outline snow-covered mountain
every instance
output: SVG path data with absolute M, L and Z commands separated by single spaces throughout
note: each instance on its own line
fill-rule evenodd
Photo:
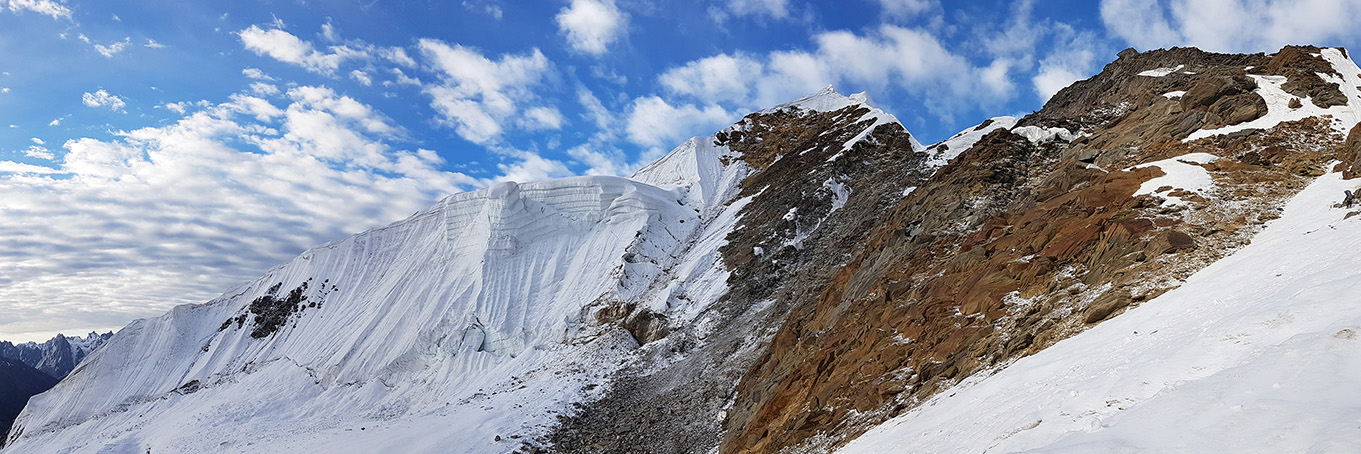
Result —
M 186 453 L 246 449 L 280 452 L 307 450 L 370 452 L 398 444 L 417 452 L 480 452 L 509 450 L 543 432 L 575 403 L 601 394 L 610 385 L 606 378 L 638 356 L 663 357 L 686 347 L 678 329 L 702 336 L 719 322 L 707 310 L 726 294 L 729 272 L 719 251 L 751 196 L 736 199 L 753 168 L 722 141 L 760 127 L 741 122 L 715 136 L 693 139 L 630 178 L 583 177 L 532 183 L 506 183 L 450 198 L 401 222 L 318 247 L 209 303 L 178 307 L 162 317 L 137 321 L 122 330 L 51 392 L 33 399 L 11 437 L 14 449 L 96 451 L 108 445 Z M 836 143 L 838 153 L 870 137 L 869 131 L 895 118 L 829 89 L 770 112 L 855 111 Z M 844 202 L 846 188 L 829 179 L 823 192 L 828 205 Z
M 31 342 L 16 344 L 6 341 L 0 341 L 0 357 L 20 361 L 57 379 L 61 379 L 71 372 L 82 360 L 112 336 L 112 332 L 102 334 L 92 332 L 84 337 L 67 337 L 61 334 L 43 343 Z
M 1337 428 L 1299 415 L 1324 400 L 1334 421 L 1356 420 L 1346 394 L 1329 390 L 1354 374 L 1347 333 L 1361 328 L 1334 294 L 1348 290 L 1351 210 L 1323 207 L 1361 168 L 1361 71 L 1342 50 L 1291 46 L 1273 55 L 1226 55 L 1183 49 L 1123 53 L 1099 75 L 1061 91 L 1040 111 L 1023 118 L 997 117 L 926 147 L 864 96 L 825 91 L 754 114 L 712 136 L 692 139 L 629 178 L 589 177 L 501 185 L 448 198 L 408 219 L 310 250 L 212 301 L 124 327 L 52 390 L 31 399 L 8 438 L 7 452 L 727 452 L 830 451 L 871 430 L 847 452 L 1132 449 L 1196 450 L 1181 437 L 1139 438 L 1142 429 L 1195 430 L 1205 421 L 1226 439 L 1284 421 L 1316 434 Z M 1325 377 L 1280 392 L 1293 367 Z M 1232 401 L 1208 418 L 1190 412 Z M 1313 437 L 1323 449 L 1352 439 Z M 1267 407 L 1257 394 L 1291 402 Z M 1317 358 L 1339 359 L 1339 367 L 1318 366 Z

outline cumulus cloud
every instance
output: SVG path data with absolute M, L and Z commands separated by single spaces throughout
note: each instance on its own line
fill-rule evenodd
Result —
M 635 99 L 630 110 L 626 131 L 629 140 L 640 145 L 653 147 L 674 145 L 694 135 L 696 131 L 714 131 L 736 120 L 735 115 L 716 105 L 711 104 L 701 108 L 691 104 L 683 104 L 674 106 L 656 95 Z
M 104 89 L 100 89 L 93 93 L 85 92 L 82 97 L 83 102 L 86 106 L 94 108 L 107 108 L 114 111 L 121 111 L 126 105 L 125 101 L 118 96 L 111 94 Z
M 574 174 L 562 162 L 545 158 L 536 153 L 520 151 L 509 151 L 504 153 L 514 156 L 517 160 L 510 164 L 503 163 L 497 165 L 503 176 L 496 179 L 502 181 L 515 181 L 519 182 L 538 181 L 554 178 L 570 176 Z
M 939 40 L 926 31 L 884 24 L 872 33 L 860 34 L 844 31 L 823 32 L 812 37 L 817 47 L 810 51 L 777 51 L 765 55 L 721 54 L 690 62 L 659 75 L 659 82 L 672 94 L 690 96 L 707 103 L 716 103 L 739 110 L 749 110 L 778 104 L 817 90 L 829 84 L 851 84 L 877 91 L 898 88 L 921 97 L 930 109 L 943 115 L 959 107 L 952 104 L 971 105 L 994 103 L 1011 97 L 1006 66 L 976 67 L 962 56 L 948 51 Z
M 1057 36 L 1055 44 L 1049 55 L 1042 60 L 1038 73 L 1032 79 L 1036 93 L 1045 102 L 1060 90 L 1077 81 L 1091 76 L 1097 69 L 1097 51 L 1092 45 L 1099 40 L 1090 32 L 1079 32 L 1066 25 L 1060 24 L 1054 27 Z
M 354 59 L 363 59 L 371 56 L 364 50 L 346 45 L 329 46 L 325 51 L 316 49 L 313 45 L 280 28 L 266 29 L 253 25 L 236 33 L 245 47 L 258 55 L 268 56 L 283 62 L 293 64 L 314 72 L 329 75 L 335 73 L 343 62 Z
M 262 82 L 254 82 L 249 85 L 252 92 L 257 95 L 268 96 L 278 94 L 281 90 L 275 85 Z
M 438 169 L 439 155 L 428 150 L 406 151 L 388 144 L 400 131 L 371 107 L 322 87 L 291 88 L 280 105 L 244 93 L 194 112 L 169 125 L 114 132 L 112 139 L 76 138 L 61 145 L 67 152 L 50 166 L 0 161 L 0 230 L 0 267 L 9 271 L 0 274 L 0 337 L 10 338 L 82 327 L 103 329 L 123 325 L 129 318 L 155 315 L 176 304 L 205 301 L 309 247 L 402 218 L 447 194 L 482 184 L 478 179 Z
M 441 115 L 443 123 L 454 128 L 461 137 L 474 143 L 487 144 L 498 140 L 504 131 L 508 119 L 519 111 L 519 104 L 532 100 L 535 96 L 530 89 L 539 84 L 550 66 L 547 59 L 537 48 L 525 55 L 502 55 L 496 60 L 490 59 L 473 49 L 432 39 L 423 39 L 417 44 L 422 53 L 434 68 L 439 71 L 442 81 L 426 85 L 422 89 L 432 97 L 432 107 Z
M 25 11 L 29 11 L 50 16 L 54 19 L 71 17 L 71 10 L 63 4 L 64 2 L 53 0 L 0 0 L 0 7 L 11 12 L 21 13 Z
M 598 56 L 606 53 L 608 45 L 617 40 L 622 32 L 627 28 L 628 16 L 618 9 L 613 0 L 572 0 L 570 5 L 562 9 L 556 17 L 560 32 L 565 35 L 572 49 L 576 51 Z
M 1348 0 L 1102 0 L 1099 11 L 1108 32 L 1139 48 L 1148 49 L 1188 45 L 1216 52 L 1268 52 L 1278 50 L 1286 44 L 1309 44 L 1332 45 L 1353 41 L 1361 37 L 1361 30 L 1355 26 L 1361 22 L 1361 4 Z

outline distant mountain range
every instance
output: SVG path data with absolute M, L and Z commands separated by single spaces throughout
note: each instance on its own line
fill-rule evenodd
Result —
M 58 379 L 64 378 L 87 356 L 112 336 L 113 332 L 101 334 L 93 332 L 84 337 L 67 337 L 61 334 L 43 343 L 31 342 L 16 344 L 6 341 L 0 341 L 0 357 L 19 361 Z

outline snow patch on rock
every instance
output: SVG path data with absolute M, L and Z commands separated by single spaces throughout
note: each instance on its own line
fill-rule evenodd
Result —
M 1153 77 L 1164 77 L 1180 70 L 1184 68 L 1184 65 L 1179 65 L 1175 67 L 1164 67 L 1143 71 L 1137 74 L 1138 76 Z
M 1301 99 L 1281 89 L 1288 79 L 1282 76 L 1248 75 L 1256 81 L 1258 87 L 1254 92 L 1261 96 L 1268 106 L 1268 114 L 1255 120 L 1221 128 L 1195 131 L 1182 141 L 1184 142 L 1251 129 L 1270 129 L 1282 123 L 1312 117 L 1331 117 L 1331 128 L 1345 136 L 1361 119 L 1361 69 L 1338 49 L 1329 48 L 1322 51 L 1321 56 L 1332 65 L 1336 74 L 1317 73 L 1325 81 L 1338 84 L 1348 101 L 1346 104 L 1324 108 L 1317 106 L 1308 98 Z M 1298 98 L 1302 104 L 1302 108 L 1290 109 L 1289 102 Z
M 1048 142 L 1058 139 L 1063 141 L 1070 142 L 1077 139 L 1079 135 L 1061 127 L 1051 127 L 1047 128 L 1036 126 L 1026 126 L 1022 127 L 1011 128 L 1011 132 L 1024 137 L 1031 142 L 1037 144 Z
M 1134 196 L 1147 195 L 1157 195 L 1165 198 L 1164 206 L 1182 204 L 1187 203 L 1180 197 L 1169 194 L 1177 190 L 1200 193 L 1204 193 L 1214 187 L 1213 179 L 1206 169 L 1196 164 L 1205 164 L 1218 160 L 1217 156 L 1207 153 L 1190 153 L 1176 157 L 1138 165 L 1125 169 L 1127 171 L 1148 167 L 1156 167 L 1163 171 L 1165 175 L 1151 179 L 1142 183 L 1139 189 L 1135 192 Z

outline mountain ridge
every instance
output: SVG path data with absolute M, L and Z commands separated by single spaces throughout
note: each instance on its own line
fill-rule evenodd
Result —
M 413 451 L 637 452 L 828 450 L 974 375 L 1003 367 L 1165 293 L 1199 269 L 1239 249 L 1337 157 L 1356 159 L 1341 132 L 1354 131 L 1358 69 L 1341 50 L 1289 46 L 1276 54 L 1225 57 L 1188 49 L 1121 54 L 1102 74 L 1061 91 L 1039 112 L 1023 118 L 996 117 L 928 148 L 863 95 L 843 96 L 830 89 L 756 113 L 708 137 L 691 139 L 629 178 L 586 177 L 531 183 L 507 183 L 451 197 L 405 220 L 319 246 L 208 303 L 178 307 L 161 317 L 132 322 L 56 388 L 31 400 L 8 439 L 15 449 L 92 451 L 104 447 L 200 452 L 224 449 L 374 451 L 399 444 Z M 1228 129 L 1262 120 L 1281 119 L 1268 127 Z M 1247 73 L 1260 64 L 1269 74 Z

